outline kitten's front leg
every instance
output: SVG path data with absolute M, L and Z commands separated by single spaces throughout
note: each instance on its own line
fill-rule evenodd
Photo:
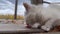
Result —
M 38 28 L 39 25 L 40 27 L 40 24 L 36 22 L 32 27 L 33 28 Z
M 56 19 L 52 19 L 48 21 L 44 24 L 46 25 L 41 26 L 43 27 L 40 28 L 46 31 L 50 31 L 51 28 L 53 28 L 54 22 Z

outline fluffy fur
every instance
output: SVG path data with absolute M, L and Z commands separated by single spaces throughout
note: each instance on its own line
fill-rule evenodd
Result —
M 33 5 L 29 5 L 26 3 L 23 4 L 26 10 L 25 15 L 25 17 L 26 23 L 32 26 L 36 23 L 37 23 L 41 24 L 39 25 L 41 28 L 42 29 L 48 31 L 55 26 L 60 25 L 60 9 L 56 7 L 59 7 L 57 5 L 49 4 L 45 4 Z M 49 6 L 46 6 L 47 5 Z

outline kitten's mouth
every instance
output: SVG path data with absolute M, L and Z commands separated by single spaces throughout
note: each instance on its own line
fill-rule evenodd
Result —
M 27 24 L 26 23 L 26 28 L 30 28 L 37 29 L 41 29 L 40 24 L 37 23 L 33 25 Z
M 28 24 L 26 24 L 27 26 L 25 27 L 29 28 L 32 28 L 32 26 Z

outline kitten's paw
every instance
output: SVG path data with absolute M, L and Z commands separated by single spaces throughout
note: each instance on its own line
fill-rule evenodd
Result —
M 35 23 L 32 27 L 33 28 L 39 28 L 37 27 L 41 25 L 39 23 Z
M 44 26 L 43 26 L 40 28 L 46 31 L 50 31 L 50 27 Z

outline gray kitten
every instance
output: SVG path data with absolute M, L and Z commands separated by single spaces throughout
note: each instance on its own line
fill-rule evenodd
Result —
M 50 29 L 58 25 L 60 25 L 60 10 L 57 8 L 55 7 L 59 7 L 57 5 L 49 4 L 44 4 L 34 5 L 30 5 L 26 3 L 23 3 L 24 6 L 26 10 L 25 15 L 25 19 L 27 24 L 31 25 L 32 27 L 36 27 L 40 26 L 41 28 L 42 29 L 46 31 L 50 31 Z M 46 6 L 47 5 L 49 6 Z M 36 26 L 36 24 L 37 24 L 37 25 Z

